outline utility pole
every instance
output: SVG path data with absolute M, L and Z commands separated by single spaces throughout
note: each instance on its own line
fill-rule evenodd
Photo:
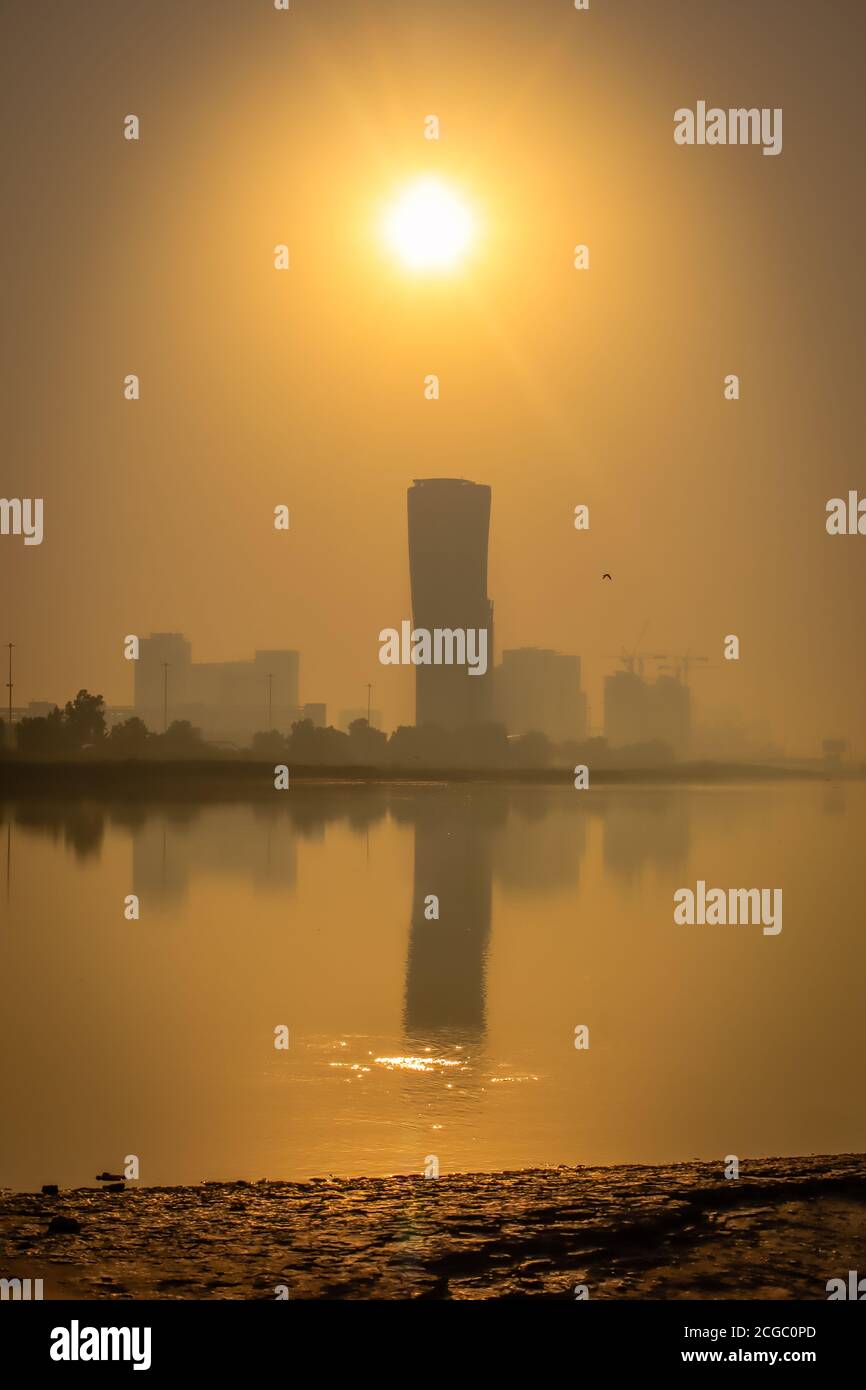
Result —
M 272 706 L 272 684 L 273 676 L 272 672 L 267 674 L 268 692 L 268 723 L 267 727 L 269 732 L 273 729 Z
M 367 719 L 368 727 L 370 726 L 371 710 L 371 702 L 372 684 L 368 683 L 366 688 L 368 692 L 367 709 Z
M 12 659 L 12 654 L 14 643 L 7 643 L 9 652 L 8 661 L 8 717 L 9 731 L 8 736 L 11 741 L 12 735 L 12 704 L 13 696 Z
M 169 662 L 163 662 L 164 674 L 164 689 L 163 693 L 164 715 L 164 732 L 167 732 L 168 722 L 168 674 Z

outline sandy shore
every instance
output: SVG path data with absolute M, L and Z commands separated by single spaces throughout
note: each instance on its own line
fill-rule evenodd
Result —
M 591 1298 L 714 1299 L 826 1299 L 826 1280 L 866 1268 L 866 1155 L 743 1161 L 739 1181 L 724 1181 L 721 1164 L 690 1163 L 662 1167 L 568 1168 L 444 1176 L 434 1181 L 412 1176 L 373 1179 L 204 1184 L 196 1187 L 68 1190 L 52 1196 L 0 1191 L 0 1277 L 44 1278 L 46 1297 L 99 1299 L 272 1298 L 283 1284 L 292 1298 L 442 1298 L 539 1297 L 574 1298 L 574 1285 L 586 1284 Z M 78 1232 L 47 1233 L 56 1216 L 78 1224 Z

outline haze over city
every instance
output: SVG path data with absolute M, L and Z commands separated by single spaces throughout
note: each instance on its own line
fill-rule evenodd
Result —
M 850 50 L 815 26 L 810 6 L 785 13 L 786 45 L 753 6 L 695 14 L 691 4 L 644 7 L 600 7 L 577 44 L 570 7 L 547 14 L 540 33 L 536 6 L 497 4 L 497 21 L 467 5 L 444 2 L 433 20 L 401 2 L 296 8 L 280 35 L 265 11 L 240 24 L 234 2 L 173 9 L 171 46 L 152 7 L 107 64 L 85 28 L 43 6 L 16 13 L 4 80 L 10 197 L 21 212 L 4 230 L 14 344 L 0 375 L 7 429 L 3 493 L 45 498 L 45 541 L 37 548 L 6 537 L 0 545 L 5 640 L 16 642 L 16 702 L 65 700 L 83 685 L 128 706 L 133 685 L 122 642 L 127 632 L 184 631 L 201 660 L 224 661 L 283 646 L 303 653 L 303 698 L 326 700 L 330 711 L 363 706 L 369 681 L 389 727 L 414 719 L 412 671 L 377 666 L 378 632 L 409 614 L 404 492 L 414 477 L 460 475 L 492 486 L 490 572 L 498 650 L 531 645 L 580 654 L 592 723 L 600 723 L 602 680 L 645 628 L 649 650 L 706 653 L 720 666 L 693 679 L 698 713 L 730 710 L 767 725 L 786 751 L 814 754 L 828 735 L 864 747 L 864 659 L 859 616 L 866 556 L 857 538 L 827 536 L 824 504 L 856 484 L 863 411 L 857 364 L 862 356 L 858 151 L 838 134 L 857 120 Z M 475 240 L 448 275 L 420 276 L 394 255 L 381 221 L 415 178 L 439 176 L 474 216 Z M 764 102 L 785 109 L 785 152 L 763 160 L 758 149 L 680 149 L 672 138 L 672 114 L 699 90 L 751 105 L 756 72 L 773 74 Z M 803 42 L 823 71 L 822 101 L 815 104 L 797 52 Z M 724 634 L 740 634 L 741 660 L 721 662 Z M 127 111 L 142 119 L 137 143 L 121 138 Z M 115 6 L 94 0 L 92 23 L 108 25 Z M 590 530 L 573 530 L 575 505 L 590 506 Z M 273 507 L 290 507 L 290 530 L 273 530 Z M 724 400 L 723 378 L 738 373 L 741 399 Z M 273 247 L 289 246 L 290 270 L 274 271 Z M 139 374 L 140 400 L 124 399 L 123 379 Z M 423 139 L 427 114 L 439 113 L 440 139 Z M 576 244 L 590 247 L 590 270 L 574 270 Z M 439 374 L 440 399 L 424 399 L 427 374 Z

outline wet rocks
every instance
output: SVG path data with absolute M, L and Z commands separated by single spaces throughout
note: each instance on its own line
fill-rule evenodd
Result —
M 577 1283 L 588 1285 L 591 1298 L 826 1298 L 828 1273 L 855 1269 L 866 1240 L 866 1155 L 747 1160 L 737 1182 L 725 1180 L 721 1162 L 456 1174 L 434 1183 L 417 1176 L 261 1184 L 230 1182 L 178 1188 L 132 1187 L 119 1204 L 88 1187 L 62 1192 L 62 1212 L 45 1232 L 49 1211 L 43 1194 L 0 1192 L 0 1246 L 27 1248 L 27 1255 L 84 1298 L 274 1298 L 287 1285 L 293 1298 L 456 1299 L 518 1298 L 574 1300 Z M 71 1245 L 54 1237 L 81 1234 Z
M 71 1217 L 59 1215 L 52 1218 L 47 1229 L 46 1235 L 79 1234 L 82 1228 L 80 1222 L 76 1219 Z

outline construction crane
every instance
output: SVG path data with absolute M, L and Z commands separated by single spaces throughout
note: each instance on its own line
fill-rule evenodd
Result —
M 684 654 L 658 653 L 640 652 L 636 650 L 629 652 L 624 647 L 617 658 L 608 653 L 609 659 L 619 659 L 630 674 L 634 674 L 636 664 L 638 675 L 643 676 L 643 661 L 659 662 L 658 671 L 671 672 L 687 686 L 691 665 L 699 663 L 709 663 L 710 657 L 692 654 L 690 649 Z M 704 670 L 714 668 L 705 665 Z M 659 663 L 671 663 L 663 666 Z
M 687 652 L 682 656 L 672 658 L 679 661 L 680 665 L 677 671 L 678 678 L 681 672 L 684 684 L 688 684 L 689 676 L 689 671 L 692 664 L 699 663 L 708 663 L 710 658 L 706 656 L 692 654 L 690 647 Z
M 703 669 L 715 669 L 718 663 L 706 664 L 710 662 L 709 657 L 701 655 L 693 655 L 690 650 L 684 654 L 668 654 L 665 659 L 674 664 L 658 668 L 659 670 L 669 671 L 674 673 L 677 679 L 681 679 L 687 686 L 689 679 L 689 672 L 692 665 L 696 663 L 703 663 Z
M 620 654 L 616 657 L 611 654 L 606 654 L 609 659 L 619 660 L 630 674 L 634 673 L 635 666 L 637 663 L 638 674 L 642 676 L 644 661 L 659 662 L 668 659 L 669 654 L 663 653 L 662 654 L 645 652 L 636 650 L 629 652 L 623 647 Z
M 643 670 L 643 660 L 647 654 L 638 651 L 640 642 L 645 636 L 649 623 L 649 618 L 644 623 L 635 644 L 634 650 L 630 652 L 623 646 L 620 653 L 615 657 L 611 654 L 607 654 L 609 659 L 620 660 L 629 674 L 634 674 L 635 663 L 638 662 L 638 674 L 642 676 Z
M 638 677 L 643 678 L 644 661 L 651 661 L 657 663 L 669 662 L 674 664 L 668 667 L 659 666 L 659 670 L 671 670 L 677 679 L 688 685 L 690 668 L 693 664 L 709 662 L 709 657 L 701 655 L 693 655 L 690 646 L 685 654 L 653 653 L 638 650 L 651 621 L 646 619 L 641 629 L 633 650 L 629 651 L 623 646 L 619 655 L 607 654 L 608 659 L 619 660 L 628 674 L 634 675 L 636 666 Z

